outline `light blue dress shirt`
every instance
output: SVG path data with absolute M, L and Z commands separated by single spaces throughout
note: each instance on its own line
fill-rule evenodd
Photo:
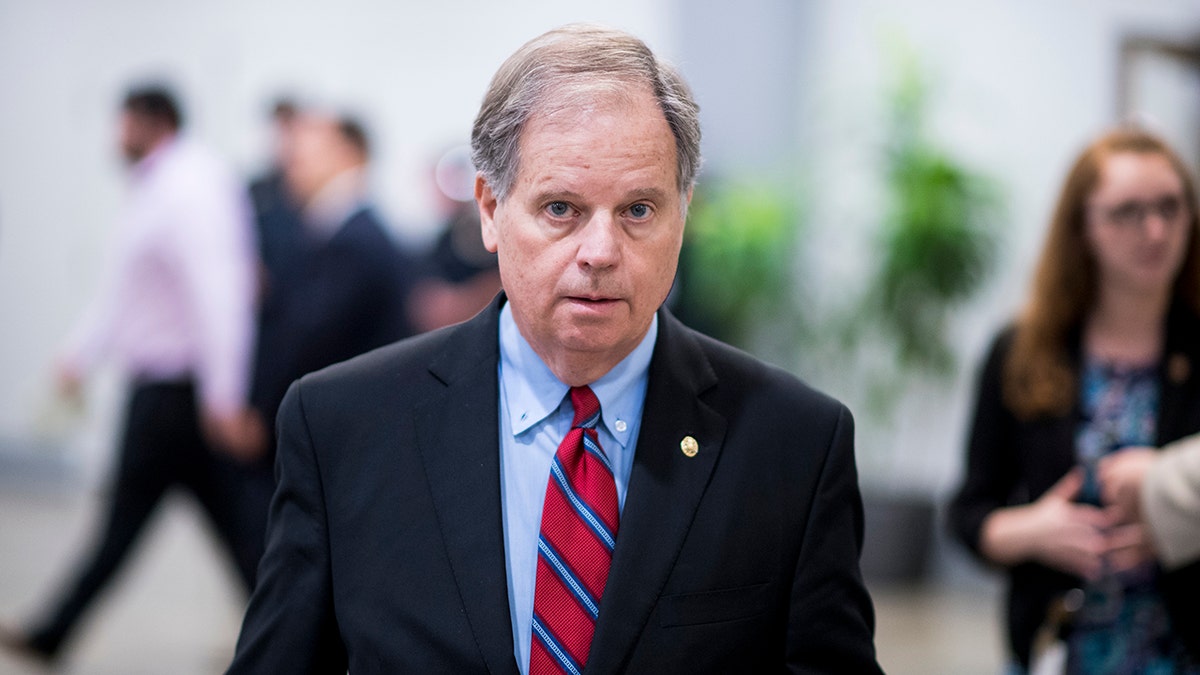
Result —
M 567 395 L 569 386 L 559 381 L 519 332 L 510 307 L 506 303 L 500 315 L 499 344 L 501 490 L 508 587 L 515 656 L 522 675 L 528 672 L 539 532 L 543 502 L 553 457 L 573 422 L 573 410 Z M 623 509 L 645 398 L 649 366 L 657 335 L 657 315 L 643 340 L 623 361 L 590 386 L 601 404 L 601 421 L 598 427 L 599 440 L 613 467 L 619 506 Z

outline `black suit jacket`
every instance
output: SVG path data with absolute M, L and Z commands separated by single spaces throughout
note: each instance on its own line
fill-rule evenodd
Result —
M 289 193 L 282 168 L 276 167 L 250 183 L 249 192 L 254 207 L 261 272 L 268 290 L 291 270 L 300 254 L 304 228 L 299 207 Z
M 279 415 L 280 447 L 268 545 L 230 673 L 488 673 L 515 674 L 502 527 L 498 441 L 498 316 L 502 298 L 470 322 L 401 342 L 304 378 L 291 388 Z M 843 406 L 782 373 L 686 328 L 663 310 L 650 370 L 644 414 L 618 540 L 586 673 L 762 673 L 878 673 L 872 641 L 873 609 L 858 572 L 862 515 L 854 465 L 851 416 Z M 698 441 L 699 453 L 689 459 L 679 445 L 688 434 Z
M 271 424 L 290 383 L 305 374 L 348 359 L 412 334 L 407 315 L 407 296 L 410 289 L 413 261 L 393 242 L 373 210 L 365 208 L 353 213 L 329 240 L 316 243 L 299 240 L 293 243 L 296 250 L 275 270 L 262 301 L 251 395 L 252 403 Z

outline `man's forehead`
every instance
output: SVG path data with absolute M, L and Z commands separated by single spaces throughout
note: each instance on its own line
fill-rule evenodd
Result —
M 609 135 L 614 141 L 621 137 L 633 137 L 635 131 L 638 140 L 675 145 L 675 138 L 665 115 L 652 95 L 647 90 L 644 95 L 626 94 L 584 98 L 574 102 L 564 102 L 536 112 L 525 121 L 519 140 L 519 147 L 548 144 L 553 146 L 554 140 L 547 142 L 547 138 L 565 137 L 586 138 L 589 132 L 601 129 L 609 131 Z

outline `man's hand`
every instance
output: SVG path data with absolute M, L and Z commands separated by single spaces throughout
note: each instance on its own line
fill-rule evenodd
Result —
M 82 399 L 82 390 L 83 378 L 80 372 L 73 366 L 64 362 L 60 362 L 55 365 L 55 383 L 58 394 L 71 405 L 78 405 Z
M 209 442 L 217 449 L 240 461 L 248 463 L 262 456 L 266 451 L 266 427 L 260 414 L 254 408 L 246 407 L 233 414 L 221 415 L 210 413 L 206 414 L 204 420 L 204 431 Z
M 1107 559 L 1111 570 L 1119 572 L 1133 568 L 1156 558 L 1153 542 L 1141 513 L 1141 497 L 1143 481 L 1148 469 L 1157 457 L 1157 451 L 1149 446 L 1124 449 L 1102 458 L 1098 468 L 1103 500 L 1113 522 L 1118 524 L 1109 532 L 1109 548 Z
M 1156 456 L 1156 450 L 1148 447 L 1138 447 L 1125 449 L 1102 458 L 1099 467 L 1099 474 L 1103 500 L 1114 512 L 1117 522 L 1135 522 L 1141 519 L 1140 513 L 1141 489 L 1146 472 Z
M 1128 523 L 1115 526 L 1107 534 L 1108 546 L 1104 556 L 1107 564 L 1107 571 L 1117 573 L 1124 572 L 1155 560 L 1156 556 L 1150 535 L 1143 523 Z

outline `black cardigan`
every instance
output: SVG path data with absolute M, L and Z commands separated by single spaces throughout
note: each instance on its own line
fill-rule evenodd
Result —
M 1076 464 L 1074 438 L 1080 419 L 1078 399 L 1068 415 L 1040 417 L 1032 420 L 1019 420 L 1001 399 L 1002 371 L 1012 343 L 1013 330 L 1010 326 L 996 337 L 980 376 L 976 409 L 968 445 L 964 480 L 948 511 L 952 533 L 982 560 L 979 544 L 982 522 L 997 508 L 1034 502 Z M 1158 368 L 1162 382 L 1157 431 L 1157 446 L 1200 431 L 1200 319 L 1190 312 L 1172 311 L 1168 323 L 1166 350 Z M 1043 621 L 1050 603 L 1056 596 L 1081 584 L 1080 579 L 1032 562 L 1008 568 L 1007 627 L 1010 648 L 1022 665 L 1028 665 L 1034 634 Z M 1163 576 L 1161 585 L 1176 631 L 1196 654 L 1200 654 L 1200 589 L 1200 563 Z M 1077 330 L 1070 344 L 1072 363 L 1078 373 L 1081 349 Z

